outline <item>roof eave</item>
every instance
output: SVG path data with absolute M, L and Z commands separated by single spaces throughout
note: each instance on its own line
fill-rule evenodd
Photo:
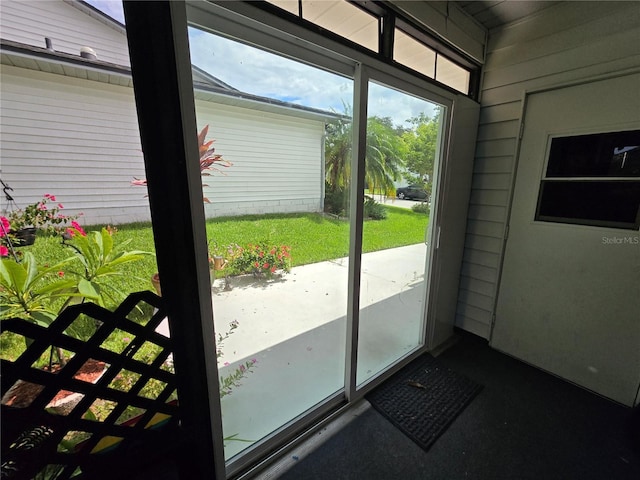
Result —
M 7 40 L 0 39 L 0 53 L 2 53 L 2 63 L 49 73 L 53 71 L 52 66 L 66 66 L 74 68 L 64 68 L 60 74 L 71 77 L 87 79 L 125 86 L 132 86 L 131 71 L 128 67 L 98 60 L 87 59 L 78 56 L 27 45 Z M 290 115 L 303 118 L 326 122 L 346 117 L 339 114 L 259 96 L 225 88 L 212 86 L 195 82 L 194 87 L 197 99 L 214 100 L 219 103 L 257 110 Z M 97 74 L 107 74 L 107 78 L 102 75 L 94 75 L 92 79 L 85 72 L 93 72 Z M 33 62 L 16 61 L 29 59 Z M 49 68 L 43 68 L 48 63 Z

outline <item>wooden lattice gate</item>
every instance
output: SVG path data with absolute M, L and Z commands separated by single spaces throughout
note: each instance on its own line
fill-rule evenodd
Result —
M 43 478 L 52 479 L 83 478 L 133 478 L 131 469 L 142 471 L 160 458 L 165 459 L 178 450 L 181 443 L 180 418 L 170 338 L 157 332 L 157 327 L 166 316 L 160 298 L 150 292 L 139 292 L 129 296 L 114 313 L 90 303 L 68 307 L 47 329 L 21 319 L 2 320 L 2 333 L 24 337 L 28 346 L 15 362 L 2 359 L 2 479 Z M 43 356 L 59 348 L 68 353 L 69 362 L 57 371 L 37 368 Z M 82 341 L 66 333 L 79 318 L 86 322 L 87 317 L 93 319 L 97 328 L 88 340 Z M 121 352 L 106 348 L 105 343 L 115 331 L 125 332 L 128 342 Z M 134 309 L 147 303 L 146 311 L 154 310 L 142 321 L 133 321 L 129 318 Z M 154 358 L 146 358 L 139 354 L 152 351 Z M 100 417 L 95 414 L 96 409 L 102 411 Z M 125 375 L 129 383 L 121 381 Z

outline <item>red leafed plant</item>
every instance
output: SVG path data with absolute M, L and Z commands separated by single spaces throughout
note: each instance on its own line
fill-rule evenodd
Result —
M 209 125 L 205 125 L 198 135 L 199 159 L 200 172 L 202 176 L 211 176 L 210 170 L 224 174 L 220 167 L 225 167 L 233 166 L 231 162 L 223 158 L 221 154 L 215 153 L 215 148 L 212 146 L 215 140 L 211 140 L 204 142 L 209 129 Z M 133 185 L 147 185 L 147 180 L 134 178 L 134 180 L 130 183 Z M 209 199 L 203 196 L 203 202 L 210 203 Z M 209 186 L 203 183 L 203 187 Z

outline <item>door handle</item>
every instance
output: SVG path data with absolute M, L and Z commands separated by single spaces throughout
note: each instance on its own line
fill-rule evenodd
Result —
M 435 240 L 435 250 L 439 249 L 440 243 L 441 226 L 437 226 L 437 232 Z M 428 239 L 428 235 L 429 229 L 428 227 L 425 231 L 425 236 L 424 241 L 425 245 L 429 246 Z

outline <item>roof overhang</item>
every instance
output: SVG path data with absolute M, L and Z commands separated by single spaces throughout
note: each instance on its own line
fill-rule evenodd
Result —
M 98 60 L 87 59 L 79 56 L 27 45 L 21 43 L 0 39 L 1 64 L 14 66 L 20 68 L 62 75 L 68 77 L 84 79 L 124 86 L 132 87 L 131 70 L 127 67 Z
M 0 57 L 2 65 L 10 65 L 20 68 L 65 76 L 133 88 L 130 68 L 98 60 L 87 59 L 79 56 L 50 50 L 7 40 L 0 39 Z M 344 117 L 335 113 L 241 92 L 236 90 L 194 82 L 195 98 L 202 100 L 254 110 L 275 113 L 324 122 Z

